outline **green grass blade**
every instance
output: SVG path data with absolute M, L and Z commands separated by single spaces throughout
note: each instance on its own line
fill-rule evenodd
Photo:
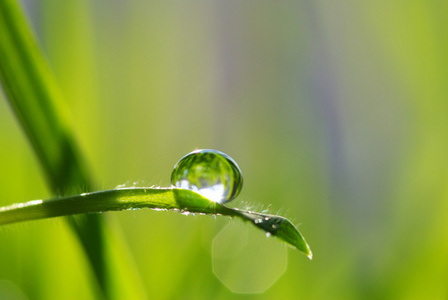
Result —
M 70 130 L 68 114 L 52 73 L 32 32 L 16 0 L 1 0 L 0 5 L 0 78 L 8 100 L 28 137 L 42 165 L 53 193 L 60 195 L 72 194 L 80 190 L 91 190 L 91 181 L 82 158 Z M 109 239 L 115 239 L 104 225 L 100 215 L 90 215 L 78 220 L 71 218 L 69 220 L 85 250 L 103 293 L 106 298 L 113 298 L 117 295 L 130 297 L 135 296 L 141 298 L 144 293 L 137 283 L 137 276 L 126 278 L 121 273 L 130 274 L 129 270 L 112 269 L 107 257 L 117 257 L 121 255 L 105 253 L 112 251 L 120 252 L 121 250 L 114 241 L 115 249 L 108 249 Z M 132 294 L 114 293 L 121 286 L 126 290 L 133 290 Z M 126 264 L 122 263 L 121 268 L 127 268 Z
M 62 194 L 71 188 L 89 187 L 90 185 L 85 166 L 70 132 L 68 123 L 69 117 L 58 88 L 52 74 L 26 21 L 15 0 L 0 1 L 0 76 L 8 99 L 42 164 L 53 191 L 57 191 Z
M 274 215 L 245 211 L 240 211 L 241 217 L 248 221 L 249 221 L 259 228 L 265 231 L 269 235 L 273 235 L 296 248 L 298 250 L 306 254 L 310 260 L 313 256 L 313 255 L 309 246 L 303 236 L 297 228 L 287 219 L 283 217 Z
M 212 201 L 192 191 L 174 188 L 124 188 L 83 194 L 67 197 L 44 201 L 38 200 L 22 203 L 0 208 L 0 225 L 30 220 L 87 213 L 96 213 L 108 211 L 116 211 L 146 208 L 173 210 L 184 212 L 207 214 L 217 214 L 235 217 L 251 222 L 255 226 L 289 244 L 312 259 L 312 253 L 309 246 L 300 232 L 289 220 L 280 216 L 266 214 L 248 211 L 233 209 Z

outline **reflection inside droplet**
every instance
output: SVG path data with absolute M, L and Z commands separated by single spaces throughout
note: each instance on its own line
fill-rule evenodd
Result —
M 192 190 L 213 201 L 220 203 L 228 202 L 234 199 L 239 193 L 242 187 L 243 180 L 241 171 L 235 161 L 227 155 L 217 150 L 203 149 L 194 151 L 181 158 L 175 166 L 171 176 L 171 182 L 174 187 Z

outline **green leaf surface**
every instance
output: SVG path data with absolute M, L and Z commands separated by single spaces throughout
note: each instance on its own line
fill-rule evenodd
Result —
M 230 208 L 226 206 L 212 201 L 190 190 L 174 188 L 140 188 L 123 188 L 83 194 L 43 201 L 37 200 L 8 206 L 0 208 L 0 224 L 7 224 L 31 220 L 87 213 L 97 213 L 109 211 L 116 211 L 147 208 L 162 210 L 173 210 L 181 212 L 221 215 L 236 217 L 249 222 L 266 232 L 270 236 L 274 236 L 306 254 L 312 260 L 312 253 L 309 246 L 303 236 L 293 224 L 284 217 L 261 213 Z

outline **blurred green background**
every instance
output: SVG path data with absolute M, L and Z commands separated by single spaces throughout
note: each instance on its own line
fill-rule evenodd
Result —
M 196 148 L 213 148 L 227 153 L 237 161 L 243 171 L 245 183 L 241 196 L 230 204 L 239 207 L 251 206 L 260 210 L 270 206 L 270 212 L 283 214 L 298 224 L 315 254 L 312 262 L 294 249 L 287 249 L 287 268 L 274 284 L 262 294 L 233 293 L 213 272 L 211 248 L 215 237 L 231 221 L 224 217 L 192 216 L 143 210 L 103 214 L 116 232 L 124 236 L 149 299 L 448 299 L 447 179 L 448 175 L 448 17 L 448 2 L 433 0 L 385 1 L 293 1 L 289 0 L 87 1 L 22 1 L 71 109 L 76 135 L 88 159 L 99 190 L 124 184 L 169 186 L 172 168 L 179 158 Z M 0 227 L 0 299 L 95 299 L 93 275 L 80 246 L 67 222 L 59 218 Z M 0 205 L 51 197 L 38 161 L 2 94 L 0 108 Z M 260 265 L 260 277 L 269 272 L 276 253 L 270 253 Z

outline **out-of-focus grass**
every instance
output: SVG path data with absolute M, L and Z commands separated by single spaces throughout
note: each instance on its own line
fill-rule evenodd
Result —
M 91 176 L 85 169 L 85 163 L 80 153 L 70 128 L 69 116 L 48 63 L 31 29 L 20 5 L 14 0 L 2 1 L 0 12 L 0 38 L 0 69 L 2 86 L 11 106 L 39 161 L 53 193 L 59 195 L 70 194 L 78 190 L 92 190 Z M 100 215 L 86 215 L 82 217 L 70 217 L 68 222 L 74 230 L 76 234 L 95 275 L 92 290 L 97 288 L 101 290 L 97 297 L 104 297 L 108 299 L 124 298 L 145 298 L 140 285 L 139 277 L 135 275 L 132 262 L 127 256 L 127 252 L 121 247 L 119 238 L 111 234 L 110 228 L 104 225 L 104 221 Z M 3 222 L 8 222 L 6 216 Z
M 230 154 L 242 168 L 246 180 L 241 200 L 272 205 L 272 210 L 287 209 L 286 216 L 295 219 L 312 246 L 316 258 L 311 262 L 290 252 L 287 271 L 272 287 L 256 299 L 295 299 L 298 293 L 305 299 L 446 299 L 447 242 L 445 237 L 447 200 L 446 175 L 448 138 L 446 70 L 448 49 L 445 35 L 448 21 L 443 14 L 447 7 L 439 1 L 412 0 L 400 5 L 383 0 L 365 4 L 351 1 L 345 3 L 276 1 L 209 1 L 121 2 L 97 3 L 78 8 L 70 1 L 44 1 L 33 13 L 50 59 L 77 121 L 77 132 L 103 189 L 127 182 L 140 181 L 167 186 L 171 169 L 178 158 L 195 148 L 215 148 Z M 213 275 L 210 254 L 211 240 L 227 222 L 146 211 L 107 214 L 119 222 L 135 257 L 148 294 L 156 298 L 226 299 L 253 298 L 249 295 L 234 295 Z M 90 295 L 85 264 L 63 222 L 54 220 L 13 226 L 1 230 L 0 278 L 12 281 L 31 298 L 78 298 Z M 21 201 L 48 197 L 37 164 L 5 105 L 1 103 L 0 198 Z M 63 250 L 69 257 L 50 260 L 51 255 Z M 61 34 L 61 28 L 70 29 L 71 34 Z M 157 225 L 161 227 L 159 231 L 148 230 Z

